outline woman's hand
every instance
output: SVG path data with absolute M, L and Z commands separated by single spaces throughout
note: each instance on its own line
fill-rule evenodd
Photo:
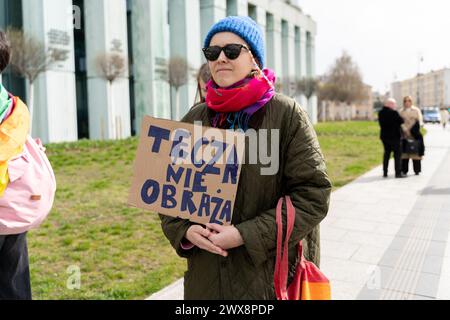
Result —
M 234 248 L 242 246 L 244 243 L 243 239 L 240 233 L 236 227 L 232 226 L 223 226 L 216 224 L 207 224 L 207 228 L 213 231 L 210 234 L 208 238 L 214 245 L 221 248 L 225 250 Z
M 212 243 L 208 238 L 213 233 L 205 228 L 199 225 L 193 225 L 188 229 L 186 233 L 185 238 L 193 244 L 201 249 L 205 250 L 214 254 L 217 254 L 222 256 L 227 257 L 228 253 L 220 247 Z

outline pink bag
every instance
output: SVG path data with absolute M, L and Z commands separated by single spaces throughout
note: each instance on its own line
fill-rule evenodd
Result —
M 39 226 L 45 219 L 52 208 L 56 190 L 56 180 L 51 166 L 45 153 L 45 149 L 39 140 L 33 140 L 29 135 L 24 146 L 24 151 L 18 156 L 9 161 L 8 166 L 8 172 L 10 181 L 5 191 L 4 195 L 0 199 L 0 235 L 10 235 L 23 233 Z

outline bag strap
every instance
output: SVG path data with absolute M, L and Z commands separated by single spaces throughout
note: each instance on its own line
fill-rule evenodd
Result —
M 283 231 L 282 210 L 282 206 L 283 198 L 280 198 L 278 203 L 276 212 L 277 234 L 277 250 L 275 267 L 274 278 L 274 284 L 276 296 L 280 300 L 288 300 L 287 291 L 288 265 L 288 258 L 289 240 L 292 234 L 295 220 L 295 209 L 289 196 L 284 197 L 286 201 L 287 221 L 287 227 L 283 249 L 282 248 L 282 235 Z M 299 248 L 300 253 L 301 248 Z
M 274 286 L 277 299 L 280 300 L 282 299 L 281 294 L 280 275 L 279 277 L 280 271 L 281 256 L 282 236 L 283 231 L 282 228 L 282 221 L 281 217 L 283 198 L 280 198 L 277 205 L 276 212 L 277 234 L 277 245 L 276 258 L 274 274 Z

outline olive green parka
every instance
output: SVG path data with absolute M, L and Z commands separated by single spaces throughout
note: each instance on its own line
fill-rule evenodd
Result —
M 295 270 L 297 245 L 303 239 L 305 258 L 319 266 L 320 260 L 320 241 L 319 224 L 327 215 L 331 190 L 331 183 L 327 175 L 325 163 L 315 131 L 307 115 L 294 100 L 278 93 L 263 109 L 252 117 L 250 126 L 256 129 L 268 129 L 268 139 L 272 138 L 270 129 L 279 129 L 279 169 L 276 175 L 261 175 L 261 168 L 269 166 L 260 164 L 243 164 L 233 213 L 232 223 L 239 231 L 244 241 L 244 246 L 229 250 L 229 254 L 227 258 L 207 252 L 196 247 L 190 250 L 184 250 L 180 245 L 189 227 L 193 224 L 189 221 L 160 215 L 163 231 L 178 255 L 187 259 L 188 268 L 184 278 L 184 296 L 186 300 L 199 299 L 208 299 L 212 300 L 227 299 L 262 300 L 275 298 L 273 278 L 276 250 L 276 205 L 282 195 L 290 195 L 296 210 L 296 217 L 289 250 L 290 280 Z M 193 108 L 181 121 L 186 122 L 202 121 L 204 126 L 210 126 L 211 111 L 203 103 Z M 286 222 L 285 207 L 283 204 L 283 214 L 284 226 Z M 248 141 L 246 141 L 246 152 L 248 153 Z

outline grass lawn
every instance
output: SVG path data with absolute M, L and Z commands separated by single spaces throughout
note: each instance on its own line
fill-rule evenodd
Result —
M 377 122 L 341 122 L 319 123 L 316 128 L 322 150 L 324 154 L 329 174 L 333 183 L 334 189 L 341 187 L 373 168 L 382 164 L 383 148 L 382 144 L 379 138 L 379 126 Z
M 33 293 L 35 299 L 142 299 L 180 278 L 185 270 L 185 261 L 178 258 L 161 231 L 159 219 L 156 215 L 128 207 L 126 201 L 131 178 L 132 166 L 137 146 L 137 138 L 114 142 L 101 142 L 83 141 L 75 143 L 48 145 L 47 151 L 57 177 L 58 188 L 54 207 L 46 222 L 39 229 L 29 233 L 29 247 Z M 322 148 L 325 155 L 330 175 L 335 187 L 340 187 L 377 165 L 381 164 L 382 148 L 378 136 L 378 126 L 376 122 L 343 122 L 319 124 L 317 130 Z M 73 275 L 71 267 L 79 268 L 81 272 L 81 289 L 69 290 L 67 285 Z

